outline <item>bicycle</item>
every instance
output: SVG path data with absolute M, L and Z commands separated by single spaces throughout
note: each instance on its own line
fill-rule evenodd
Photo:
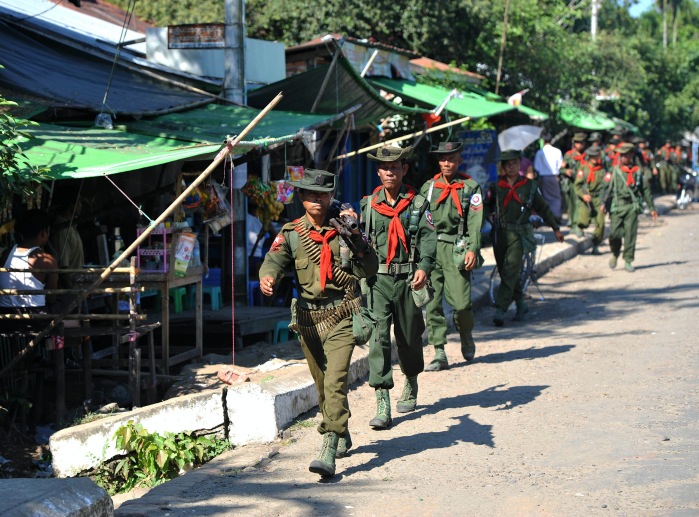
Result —
M 533 283 L 539 294 L 539 301 L 544 301 L 544 297 L 538 284 L 537 273 L 537 266 L 540 260 L 545 242 L 545 236 L 541 233 L 534 232 L 534 237 L 537 245 L 534 251 L 523 255 L 522 267 L 519 278 L 522 286 L 522 293 L 525 295 L 530 284 Z M 491 304 L 495 306 L 495 296 L 500 285 L 500 278 L 497 266 L 495 266 L 491 272 L 488 291 Z

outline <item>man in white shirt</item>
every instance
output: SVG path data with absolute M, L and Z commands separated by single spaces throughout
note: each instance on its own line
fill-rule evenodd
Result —
M 551 145 L 551 135 L 547 133 L 543 135 L 544 144 L 543 148 L 538 150 L 535 156 L 534 163 L 534 169 L 538 174 L 539 178 L 538 180 L 541 193 L 557 220 L 561 221 L 561 192 L 558 177 L 559 171 L 563 164 L 562 152 L 557 148 Z

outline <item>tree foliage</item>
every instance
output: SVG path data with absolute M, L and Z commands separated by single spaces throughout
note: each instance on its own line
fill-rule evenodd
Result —
M 509 95 L 527 88 L 526 104 L 554 115 L 563 100 L 603 110 L 637 125 L 652 138 L 679 137 L 683 131 L 699 125 L 699 109 L 696 95 L 697 49 L 699 37 L 699 5 L 696 0 L 667 0 L 667 48 L 663 44 L 663 0 L 636 19 L 628 11 L 638 0 L 603 0 L 600 12 L 597 38 L 593 41 L 590 35 L 590 2 L 571 2 L 567 0 L 509 0 L 509 16 L 499 93 Z M 331 33 L 339 33 L 401 47 L 437 60 L 462 66 L 485 76 L 484 87 L 495 90 L 506 0 L 310 0 L 246 0 L 246 30 L 249 37 L 280 41 L 288 45 L 294 45 Z M 223 22 L 225 0 L 151 0 L 136 3 L 136 14 L 159 25 L 182 23 Z M 620 94 L 616 100 L 595 100 L 599 92 Z M 114 0 L 123 7 L 131 0 Z

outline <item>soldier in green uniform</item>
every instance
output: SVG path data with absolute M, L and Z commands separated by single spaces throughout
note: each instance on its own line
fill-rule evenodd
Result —
M 476 347 L 472 334 L 474 319 L 471 303 L 471 272 L 476 268 L 480 254 L 480 232 L 483 220 L 483 201 L 480 185 L 467 175 L 457 172 L 462 162 L 461 149 L 463 144 L 459 142 L 443 142 L 431 153 L 437 156 L 440 172 L 422 185 L 421 194 L 428 199 L 437 235 L 436 261 L 435 268 L 430 278 L 436 294 L 427 307 L 428 342 L 434 346 L 434 359 L 426 366 L 425 371 L 438 371 L 448 368 L 448 362 L 444 349 L 447 339 L 447 322 L 444 314 L 443 297 L 454 310 L 454 322 L 460 336 L 462 355 L 468 363 L 475 357 Z
M 657 220 L 657 212 L 654 205 L 649 185 L 646 181 L 642 171 L 638 166 L 632 165 L 636 149 L 632 143 L 624 143 L 619 148 L 619 165 L 614 167 L 611 172 L 611 179 L 605 192 L 603 210 L 610 213 L 610 226 L 609 243 L 612 254 L 609 264 L 610 268 L 615 268 L 620 254 L 623 240 L 624 248 L 623 254 L 626 272 L 634 272 L 636 268 L 632 265 L 635 255 L 635 249 L 638 226 L 638 214 L 643 212 L 643 200 L 647 203 L 653 220 Z
M 600 255 L 599 247 L 604 237 L 605 213 L 600 210 L 602 202 L 602 196 L 612 176 L 606 172 L 602 164 L 602 149 L 597 146 L 592 146 L 587 149 L 586 154 L 587 161 L 577 173 L 574 186 L 578 202 L 577 210 L 578 216 L 578 227 L 583 230 L 589 227 L 593 218 L 595 222 L 595 230 L 593 234 L 593 245 L 592 254 Z
M 674 148 L 672 145 L 672 141 L 668 139 L 662 147 L 658 150 L 656 154 L 659 160 L 658 168 L 659 172 L 660 187 L 663 194 L 674 193 L 674 186 L 672 181 L 673 173 L 673 160 Z
M 569 226 L 577 236 L 582 236 L 582 231 L 578 228 L 576 215 L 577 199 L 573 186 L 574 181 L 577 173 L 580 169 L 585 159 L 585 149 L 587 142 L 587 135 L 581 132 L 573 134 L 573 149 L 566 152 L 563 158 L 564 162 L 560 177 L 561 183 L 561 188 L 568 207 L 568 222 Z
M 359 279 L 374 275 L 379 267 L 375 251 L 369 247 L 360 230 L 343 230 L 344 236 L 331 223 L 328 212 L 335 185 L 336 176 L 326 171 L 308 169 L 301 180 L 292 182 L 306 211 L 305 215 L 293 222 L 285 224 L 276 237 L 260 269 L 260 289 L 265 296 L 272 296 L 275 284 L 290 270 L 294 271 L 299 297 L 292 302 L 292 321 L 289 328 L 299 333 L 302 348 L 316 386 L 322 419 L 318 429 L 323 436 L 323 444 L 319 455 L 309 466 L 310 471 L 327 477 L 335 474 L 335 457 L 345 456 L 351 445 L 348 423 L 350 414 L 347 397 L 348 383 L 348 371 L 355 342 L 353 331 L 353 318 L 361 309 L 361 297 L 358 284 Z M 353 210 L 344 210 L 340 214 L 357 217 Z M 341 256 L 349 258 L 344 265 Z M 349 253 L 343 254 L 343 246 Z
M 362 225 L 379 260 L 378 273 L 367 281 L 367 303 L 377 321 L 377 326 L 370 343 L 369 356 L 369 385 L 376 390 L 377 415 L 368 423 L 375 429 L 387 429 L 392 423 L 389 391 L 394 385 L 391 360 L 391 323 L 393 322 L 399 365 L 406 378 L 401 396 L 396 405 L 397 412 L 404 413 L 415 410 L 418 393 L 418 375 L 424 368 L 422 337 L 425 327 L 421 306 L 416 305 L 413 292 L 427 293 L 428 276 L 434 267 L 436 238 L 427 201 L 412 187 L 403 184 L 403 178 L 409 169 L 406 160 L 413 148 L 383 147 L 368 158 L 377 162 L 377 172 L 382 185 L 361 201 Z
M 517 307 L 515 320 L 521 321 L 528 310 L 519 279 L 522 267 L 523 253 L 535 250 L 535 245 L 532 226 L 529 220 L 532 209 L 553 229 L 557 240 L 563 243 L 563 236 L 553 214 L 539 191 L 535 182 L 519 176 L 521 151 L 513 150 L 506 150 L 501 153 L 499 168 L 500 179 L 494 187 L 488 191 L 486 203 L 494 228 L 494 252 L 501 281 L 496 297 L 496 311 L 493 322 L 496 326 L 504 325 L 504 317 L 513 299 Z

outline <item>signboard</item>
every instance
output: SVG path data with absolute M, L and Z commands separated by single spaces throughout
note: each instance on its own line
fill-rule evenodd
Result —
M 486 157 L 492 145 L 496 145 L 497 133 L 495 130 L 480 130 L 478 131 L 463 131 L 455 134 L 455 140 L 463 142 L 464 145 L 461 152 L 463 162 L 459 169 L 473 178 L 484 190 L 489 183 L 497 181 L 497 167 L 495 163 L 486 163 Z M 491 157 L 495 155 L 491 150 Z
M 190 24 L 184 25 L 168 26 L 168 49 L 190 49 L 213 48 L 225 48 L 225 24 L 218 24 Z

